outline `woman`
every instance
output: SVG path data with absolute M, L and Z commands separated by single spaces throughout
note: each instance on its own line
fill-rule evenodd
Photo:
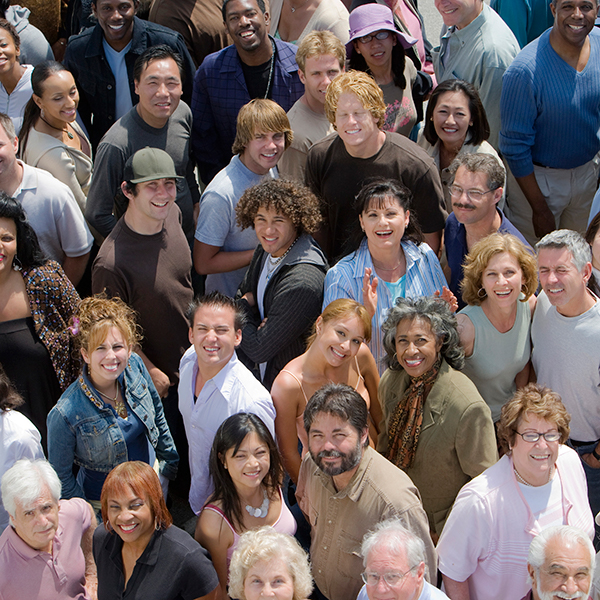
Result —
M 536 302 L 535 292 L 538 284 L 536 259 L 519 239 L 509 234 L 494 233 L 486 237 L 473 246 L 466 258 L 461 286 L 463 300 L 468 304 L 457 316 L 459 336 L 466 355 L 464 372 L 474 383 L 491 410 L 494 423 L 499 421 L 502 407 L 514 394 L 516 390 L 525 386 L 529 380 L 531 347 L 530 333 L 531 323 Z
M 102 487 L 107 475 L 117 464 L 129 460 L 137 460 L 155 463 L 150 451 L 150 445 L 156 452 L 164 487 L 167 480 L 175 478 L 179 459 L 164 415 L 162 403 L 141 358 L 133 352 L 140 339 L 134 311 L 118 298 L 89 297 L 82 301 L 74 320 L 75 340 L 84 362 L 84 368 L 78 379 L 69 387 L 48 415 L 48 458 L 62 481 L 62 498 L 84 497 L 98 512 Z M 73 463 L 80 466 L 77 478 L 73 475 Z
M 80 299 L 75 289 L 58 263 L 46 260 L 41 251 L 36 235 L 28 221 L 20 203 L 0 191 L 0 361 L 13 385 L 26 402 L 18 409 L 30 419 L 42 435 L 42 445 L 46 447 L 46 417 L 62 393 L 76 377 L 79 370 L 79 363 L 74 354 L 71 336 L 68 327 Z
M 386 5 L 376 4 L 365 4 L 354 9 L 350 15 L 350 40 L 346 46 L 349 59 L 349 68 L 369 73 L 375 80 L 383 92 L 386 109 L 383 130 L 396 132 L 408 137 L 417 121 L 417 109 L 413 97 L 413 87 L 419 76 L 419 86 L 422 78 L 426 78 L 428 82 L 426 93 L 422 95 L 420 105 L 423 98 L 431 90 L 431 80 L 429 76 L 417 72 L 412 60 L 406 60 L 405 50 L 415 44 L 415 39 L 395 29 L 392 11 Z
M 496 150 L 486 141 L 490 135 L 490 128 L 485 111 L 477 90 L 468 82 L 457 79 L 441 82 L 433 92 L 428 102 L 425 118 L 425 125 L 418 138 L 418 144 L 433 158 L 440 173 L 448 212 L 453 212 L 449 189 L 453 176 L 449 168 L 454 159 L 460 154 L 469 153 L 483 153 L 492 155 L 502 164 Z
M 308 189 L 294 182 L 281 180 L 269 180 L 249 189 L 243 194 L 236 207 L 237 222 L 242 229 L 251 227 L 255 230 L 259 243 L 237 295 L 239 303 L 248 320 L 242 329 L 241 355 L 246 363 L 253 367 L 265 387 L 270 390 L 275 377 L 288 362 L 303 352 L 309 331 L 320 312 L 327 261 L 324 254 L 310 235 L 318 229 L 321 220 L 318 200 Z
M 315 30 L 329 30 L 345 44 L 348 40 L 348 10 L 341 0 L 272 0 L 269 4 L 270 26 L 270 34 L 275 38 L 298 45 L 306 35 Z
M 130 461 L 119 464 L 107 476 L 102 490 L 101 501 L 104 527 L 100 526 L 94 532 L 93 551 L 98 573 L 98 600 L 111 600 L 124 597 L 125 591 L 128 598 L 143 598 L 147 600 L 184 600 L 213 598 L 218 581 L 215 571 L 201 546 L 185 532 L 172 524 L 172 518 L 166 506 L 158 477 L 152 467 L 141 461 Z
M 209 551 L 220 581 L 221 598 L 225 600 L 227 596 L 228 566 L 241 534 L 245 531 L 265 525 L 271 525 L 278 531 L 292 535 L 296 532 L 296 523 L 283 498 L 280 486 L 282 481 L 282 470 L 276 445 L 269 431 L 259 417 L 250 413 L 238 413 L 225 420 L 216 433 L 211 452 L 209 470 L 215 489 L 201 513 L 196 528 L 195 538 Z
M 237 548 L 232 557 L 230 570 L 229 589 L 230 597 L 242 600 L 259 600 L 269 593 L 266 583 L 276 590 L 275 595 L 278 600 L 303 600 L 309 597 L 313 588 L 313 584 L 307 555 L 294 538 L 288 535 L 280 533 L 269 527 L 263 527 L 244 533 L 240 538 Z
M 585 237 L 586 241 L 590 245 L 592 253 L 592 266 L 593 278 L 591 276 L 587 286 L 598 296 L 600 291 L 600 213 L 598 213 L 591 221 L 586 232 Z
M 17 134 L 19 133 L 23 119 L 25 106 L 31 97 L 32 93 L 31 78 L 33 70 L 33 65 L 21 65 L 19 61 L 20 51 L 20 38 L 15 27 L 4 19 L 0 19 L 0 55 L 2 59 L 0 66 L 0 112 L 8 115 L 12 120 Z
M 382 377 L 379 389 L 383 414 L 382 430 L 378 443 L 378 450 L 391 461 L 407 473 L 420 491 L 424 509 L 428 515 L 432 537 L 437 541 L 456 496 L 463 485 L 495 463 L 498 459 L 494 429 L 489 410 L 471 381 L 460 372 L 464 363 L 464 353 L 459 344 L 456 320 L 445 301 L 437 298 L 426 297 L 411 300 L 400 298 L 390 310 L 383 326 L 385 347 L 388 357 L 389 368 Z
M 437 291 L 441 292 L 446 284 L 438 259 L 428 245 L 422 242 L 422 234 L 418 225 L 410 216 L 411 192 L 396 180 L 378 180 L 364 186 L 355 199 L 354 210 L 358 214 L 354 231 L 349 240 L 349 246 L 353 251 L 342 259 L 328 271 L 325 281 L 323 308 L 337 298 L 350 298 L 364 304 L 372 317 L 372 336 L 369 346 L 381 374 L 384 369 L 383 360 L 384 356 L 382 326 L 388 310 L 393 306 L 397 297 L 414 297 L 433 294 Z
M 315 322 L 306 352 L 286 365 L 274 381 L 271 393 L 276 410 L 275 427 L 279 449 L 285 469 L 294 483 L 297 483 L 301 460 L 297 444 L 300 439 L 304 453 L 309 447 L 303 420 L 303 413 L 309 398 L 326 383 L 343 383 L 351 386 L 363 396 L 371 416 L 371 423 L 376 434 L 381 418 L 381 413 L 377 393 L 379 374 L 373 357 L 367 346 L 371 336 L 371 319 L 365 308 L 356 301 L 348 299 L 338 299 L 329 304 Z
M 563 444 L 568 439 L 570 418 L 558 394 L 538 384 L 529 384 L 517 393 L 503 408 L 498 434 L 506 454 L 493 466 L 464 486 L 458 495 L 438 543 L 439 567 L 443 576 L 446 592 L 450 598 L 475 597 L 481 600 L 496 599 L 500 589 L 504 598 L 521 598 L 532 588 L 528 582 L 527 559 L 530 542 L 540 531 L 551 525 L 572 525 L 584 531 L 593 539 L 594 523 L 589 505 L 585 475 L 578 454 Z
M 87 194 L 91 181 L 93 167 L 90 142 L 76 121 L 79 96 L 73 76 L 60 63 L 53 61 L 46 61 L 36 67 L 31 76 L 33 95 L 27 104 L 19 137 L 22 158 L 27 164 L 46 170 L 69 187 L 83 213 L 85 208 Z

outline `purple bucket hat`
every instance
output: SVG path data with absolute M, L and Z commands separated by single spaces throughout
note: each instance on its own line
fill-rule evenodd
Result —
M 374 3 L 358 6 L 351 12 L 349 17 L 350 37 L 349 41 L 346 45 L 347 53 L 349 57 L 354 49 L 354 41 L 366 35 L 383 30 L 387 30 L 396 34 L 398 41 L 404 49 L 407 49 L 415 44 L 417 40 L 411 36 L 398 31 L 394 24 L 393 14 L 391 10 L 386 6 Z

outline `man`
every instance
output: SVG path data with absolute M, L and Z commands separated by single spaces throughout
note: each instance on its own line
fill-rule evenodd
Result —
M 92 275 L 92 290 L 94 294 L 105 291 L 109 297 L 118 296 L 137 311 L 143 334 L 142 347 L 136 349 L 146 366 L 164 405 L 166 417 L 177 447 L 184 453 L 185 439 L 177 406 L 177 389 L 179 361 L 187 345 L 187 331 L 186 310 L 193 297 L 190 275 L 191 267 L 191 256 L 188 243 L 181 228 L 181 213 L 175 202 L 177 183 L 181 178 L 176 172 L 172 158 L 165 151 L 154 148 L 146 148 L 138 151 L 126 161 L 124 172 L 123 192 L 128 201 L 127 210 L 102 245 L 93 266 Z
M 363 398 L 354 389 L 342 384 L 328 384 L 313 395 L 304 410 L 304 425 L 307 432 L 309 452 L 302 461 L 296 495 L 300 507 L 311 524 L 311 558 L 315 583 L 328 600 L 343 600 L 356 597 L 361 587 L 360 541 L 366 532 L 379 522 L 391 517 L 399 517 L 407 528 L 424 542 L 426 550 L 426 563 L 430 580 L 437 573 L 435 552 L 429 532 L 429 524 L 417 491 L 409 477 L 368 445 L 368 411 Z
M 15 463 L 4 475 L 1 482 L 2 501 L 10 517 L 10 524 L 0 537 L 0 571 L 2 578 L 0 595 L 3 600 L 40 600 L 49 598 L 83 600 L 95 599 L 97 586 L 96 569 L 92 553 L 92 537 L 97 522 L 91 506 L 81 499 L 60 500 L 61 484 L 57 474 L 45 459 L 34 460 L 24 459 Z
M 26 212 L 30 223 L 37 235 L 42 251 L 50 258 L 60 263 L 67 276 L 75 286 L 79 283 L 87 265 L 93 239 L 79 207 L 70 189 L 46 171 L 26 164 L 16 158 L 18 150 L 18 141 L 12 119 L 0 112 L 0 190 L 19 201 Z
M 588 494 L 593 515 L 600 511 L 600 416 L 598 409 L 600 402 L 600 347 L 598 343 L 600 332 L 600 302 L 586 287 L 592 272 L 590 247 L 580 234 L 569 230 L 557 230 L 545 236 L 536 246 L 538 254 L 539 279 L 543 291 L 539 294 L 532 324 L 532 363 L 539 383 L 549 387 L 558 393 L 571 416 L 570 429 L 570 444 L 579 452 L 588 483 Z
M 218 52 L 208 55 L 196 73 L 192 101 L 192 110 L 194 117 L 193 149 L 202 181 L 207 184 L 230 162 L 236 129 L 236 119 L 240 108 L 254 98 L 270 98 L 287 112 L 303 92 L 295 60 L 296 47 L 291 44 L 270 38 L 268 34 L 269 16 L 263 0 L 224 0 L 222 10 L 223 22 L 234 44 Z
M 503 20 L 482 0 L 435 0 L 435 5 L 442 17 L 444 24 L 440 41 L 441 45 L 433 51 L 433 57 L 436 77 L 438 82 L 450 79 L 462 79 L 474 85 L 477 89 L 486 112 L 490 128 L 489 143 L 498 149 L 498 136 L 500 129 L 500 112 L 498 100 L 502 89 L 502 76 L 519 51 L 519 45 L 513 33 Z
M 273 101 L 266 99 L 255 99 L 242 107 L 238 115 L 236 138 L 232 149 L 235 154 L 228 166 L 218 173 L 205 190 L 201 200 L 200 211 L 196 229 L 193 255 L 195 268 L 198 273 L 208 275 L 206 279 L 206 293 L 217 290 L 234 298 L 258 243 L 253 227 L 242 230 L 236 222 L 235 208 L 244 191 L 265 179 L 279 177 L 276 165 L 292 141 L 292 134 L 286 112 Z
M 354 71 L 340 74 L 328 87 L 325 102 L 325 113 L 337 132 L 314 144 L 308 154 L 306 169 L 306 183 L 323 202 L 326 224 L 319 241 L 329 258 L 336 258 L 342 252 L 348 231 L 358 217 L 352 209 L 352 202 L 367 178 L 396 178 L 413 193 L 413 210 L 425 235 L 425 240 L 436 254 L 439 250 L 445 217 L 442 207 L 444 200 L 439 174 L 431 158 L 418 146 L 402 135 L 382 131 L 386 107 L 381 90 L 370 76 L 365 73 Z
M 422 540 L 406 529 L 399 519 L 389 519 L 379 523 L 362 539 L 361 552 L 365 569 L 362 575 L 365 584 L 358 595 L 357 600 L 380 600 L 383 594 L 390 593 L 393 600 L 449 600 L 445 594 L 425 580 L 425 547 Z
M 599 9 L 595 0 L 554 0 L 550 6 L 555 19 L 553 27 L 520 52 L 504 78 L 500 106 L 502 121 L 500 148 L 513 176 L 509 180 L 509 188 L 507 213 L 512 222 L 531 243 L 558 227 L 584 232 L 597 184 L 599 167 L 596 155 L 600 149 L 600 113 L 597 108 L 600 95 L 600 33 L 593 26 Z
M 294 136 L 292 144 L 283 156 L 278 166 L 281 175 L 286 178 L 293 179 L 303 183 L 305 179 L 305 168 L 308 150 L 316 142 L 335 131 L 325 114 L 325 95 L 328 87 L 332 80 L 343 71 L 346 58 L 346 49 L 340 40 L 329 30 L 310 32 L 301 42 L 296 53 L 296 61 L 299 68 L 298 73 L 306 91 L 287 113 Z
M 463 262 L 473 245 L 493 232 L 509 233 L 517 237 L 528 246 L 529 245 L 518 230 L 513 226 L 498 207 L 503 195 L 503 187 L 505 179 L 505 169 L 494 156 L 487 154 L 464 154 L 458 156 L 452 163 L 450 170 L 453 182 L 449 189 L 451 197 L 453 211 L 448 217 L 445 227 L 444 241 L 450 274 L 450 289 L 458 299 L 460 309 L 464 306 L 460 289 L 460 283 L 463 278 Z
M 172 158 L 181 181 L 177 191 L 177 203 L 182 213 L 182 226 L 191 245 L 194 226 L 194 211 L 199 199 L 199 192 L 194 173 L 194 166 L 190 156 L 191 112 L 188 106 L 180 101 L 182 93 L 183 64 L 179 55 L 173 52 L 169 46 L 163 45 L 149 48 L 136 61 L 133 74 L 136 93 L 139 97 L 139 103 L 111 127 L 100 143 L 94 162 L 94 172 L 87 200 L 86 218 L 103 237 L 109 234 L 126 208 L 126 200 L 120 192 L 123 176 L 123 166 L 129 157 L 142 148 L 149 146 L 164 149 Z
M 533 589 L 521 600 L 554 600 L 558 598 L 589 598 L 593 576 L 595 560 L 595 552 L 594 547 L 588 536 L 582 531 L 574 527 L 565 525 L 546 528 L 532 540 L 529 550 L 528 562 L 527 567 Z
M 138 102 L 137 91 L 134 86 L 134 63 L 149 48 L 156 45 L 165 44 L 169 46 L 183 58 L 186 84 L 184 97 L 189 103 L 195 67 L 181 35 L 165 27 L 139 19 L 135 15 L 140 0 L 91 0 L 93 12 L 98 24 L 69 39 L 63 63 L 72 73 L 77 83 L 80 94 L 79 113 L 86 126 L 94 151 L 106 131 Z
M 189 448 L 189 457 L 192 480 L 189 495 L 190 505 L 197 515 L 214 489 L 209 473 L 209 459 L 214 437 L 221 423 L 234 413 L 247 412 L 257 414 L 274 436 L 275 409 L 269 393 L 247 368 L 238 360 L 235 351 L 242 339 L 243 314 L 232 299 L 218 292 L 214 292 L 193 301 L 189 310 L 189 340 L 192 345 L 183 356 L 180 364 L 179 407 L 185 425 Z

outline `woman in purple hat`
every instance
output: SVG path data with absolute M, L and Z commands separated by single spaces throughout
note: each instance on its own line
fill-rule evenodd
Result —
M 378 4 L 367 4 L 358 7 L 351 12 L 349 20 L 350 28 L 350 40 L 346 46 L 349 59 L 349 68 L 369 73 L 382 90 L 387 107 L 383 129 L 409 136 L 415 124 L 422 119 L 422 100 L 431 89 L 432 83 L 430 76 L 417 70 L 411 60 L 406 60 L 405 50 L 416 44 L 416 39 L 397 30 L 394 24 L 392 11 L 386 6 Z M 414 98 L 415 94 L 417 98 L 417 106 Z

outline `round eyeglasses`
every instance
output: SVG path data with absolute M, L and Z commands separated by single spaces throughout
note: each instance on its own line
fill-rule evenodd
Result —
M 363 36 L 357 39 L 362 43 L 368 44 L 374 39 L 380 40 L 384 40 L 388 38 L 393 33 L 387 30 L 383 30 L 374 34 L 370 34 Z
M 529 432 L 521 433 L 515 430 L 512 430 L 516 433 L 521 436 L 524 441 L 530 443 L 534 443 L 538 441 L 542 436 L 546 442 L 555 442 L 560 440 L 561 436 L 560 432 L 556 431 L 552 431 L 544 433 L 534 432 Z
M 485 191 L 474 189 L 465 190 L 459 186 L 454 184 L 449 187 L 449 192 L 452 198 L 457 199 L 461 197 L 463 193 L 466 193 L 468 199 L 474 202 L 480 201 L 486 194 L 496 191 L 494 189 L 490 189 Z

